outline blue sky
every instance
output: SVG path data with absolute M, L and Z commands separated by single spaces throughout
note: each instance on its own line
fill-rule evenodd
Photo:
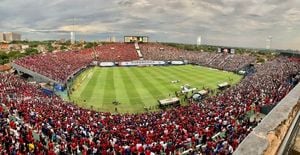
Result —
M 152 41 L 195 43 L 198 36 L 202 36 L 203 43 L 208 44 L 264 48 L 266 44 L 266 40 L 268 36 L 272 36 L 272 47 L 284 49 L 300 49 L 300 0 L 51 0 L 0 0 L 0 31 L 12 31 L 19 32 L 23 35 L 23 39 L 38 40 L 69 38 L 69 33 L 72 29 L 73 18 L 75 18 L 75 27 L 77 39 L 94 40 L 106 39 L 110 35 L 115 35 L 119 41 L 125 35 L 148 35 Z

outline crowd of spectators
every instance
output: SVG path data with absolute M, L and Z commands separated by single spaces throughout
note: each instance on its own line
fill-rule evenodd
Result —
M 189 154 L 197 154 L 201 153 L 210 154 L 230 154 L 236 149 L 238 145 L 256 125 L 260 121 L 255 119 L 251 121 L 247 114 L 249 111 L 259 111 L 261 106 L 275 104 L 279 101 L 293 88 L 293 84 L 289 81 L 298 81 L 300 68 L 299 63 L 290 61 L 286 58 L 281 57 L 269 62 L 259 65 L 255 65 L 256 72 L 246 77 L 238 84 L 214 96 L 205 99 L 199 103 L 191 102 L 188 106 L 178 107 L 162 111 L 153 112 L 138 114 L 114 114 L 84 109 L 73 104 L 66 102 L 55 96 L 47 96 L 36 85 L 28 83 L 17 76 L 10 74 L 0 74 L 0 154 L 24 154 L 28 153 L 35 154 L 102 154 L 159 154 L 163 152 L 167 154 L 173 153 L 178 154 L 180 150 L 190 150 Z
M 133 44 L 117 43 L 111 44 L 105 44 L 94 48 L 86 49 L 78 51 L 62 52 L 41 54 L 37 55 L 29 56 L 16 60 L 15 63 L 16 64 L 38 73 L 56 81 L 61 84 L 65 84 L 69 78 L 81 69 L 85 67 L 89 64 L 94 60 L 102 62 L 114 62 L 138 60 L 139 57 Z M 191 63 L 199 64 L 201 65 L 229 71 L 236 71 L 249 64 L 255 61 L 255 58 L 247 55 L 230 54 L 220 53 L 197 52 L 185 51 L 175 48 L 156 43 L 149 43 L 147 44 L 140 44 L 141 50 L 144 60 L 161 60 L 165 61 L 178 60 L 187 60 Z
M 115 62 L 122 61 L 139 60 L 133 44 L 113 43 L 115 44 L 107 44 L 93 48 L 86 49 L 78 51 L 60 52 L 35 55 L 22 58 L 15 61 L 16 64 L 43 75 L 61 83 L 66 83 L 69 77 L 92 62 L 93 60 L 104 61 L 110 61 Z
M 111 62 L 116 62 L 127 61 L 138 60 L 139 58 L 135 48 L 133 44 L 121 43 L 114 43 L 112 44 L 108 44 L 96 47 L 95 46 L 96 54 L 97 56 L 99 61 L 106 62 L 104 61 Z
M 141 51 L 145 60 L 160 60 L 164 61 L 166 60 L 170 61 L 175 60 L 188 60 L 189 62 L 215 68 L 230 71 L 236 71 L 255 61 L 255 57 L 250 56 L 246 54 L 242 55 L 238 54 L 220 53 L 198 52 L 200 51 L 187 51 L 172 47 L 163 45 L 158 43 L 148 43 L 146 44 L 140 44 Z
M 75 73 L 84 67 L 91 63 L 94 58 L 94 54 L 92 49 L 84 49 L 86 50 L 77 51 L 61 52 L 51 53 L 41 54 L 30 56 L 25 57 L 17 60 L 14 63 L 21 66 L 38 73 L 57 81 L 61 83 L 65 83 L 69 76 Z

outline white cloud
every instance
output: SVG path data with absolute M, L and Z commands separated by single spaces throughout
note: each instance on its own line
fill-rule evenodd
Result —
M 21 32 L 30 39 L 60 39 L 60 37 L 69 37 L 68 34 L 53 33 L 57 31 L 70 31 L 73 29 L 72 24 L 72 20 L 75 16 L 75 30 L 86 39 L 94 39 L 98 37 L 106 37 L 107 33 L 112 33 L 118 36 L 126 34 L 143 34 L 150 35 L 153 40 L 167 41 L 186 42 L 194 43 L 197 36 L 201 35 L 207 44 L 216 44 L 242 46 L 264 47 L 264 41 L 266 36 L 270 35 L 274 36 L 275 47 L 282 48 L 296 47 L 300 49 L 300 45 L 292 44 L 288 41 L 292 40 L 295 43 L 300 42 L 300 40 L 297 36 L 300 32 L 299 28 L 300 24 L 300 1 L 296 0 L 231 0 L 124 0 L 116 0 L 112 1 L 98 0 L 71 0 L 57 0 L 53 1 L 43 0 L 35 1 L 37 0 L 0 0 L 0 31 L 17 31 Z M 46 35 L 40 31 L 34 31 L 39 33 L 30 33 L 33 30 L 47 30 Z
M 290 22 L 294 23 L 295 22 L 299 23 L 300 21 L 300 10 L 295 8 L 292 8 L 288 10 L 284 15 L 285 19 Z
M 258 1 L 255 5 L 251 6 L 249 6 L 249 8 L 246 13 L 252 15 L 264 16 L 269 13 L 273 10 L 276 9 L 277 6 L 275 5 L 270 4 L 258 3 Z
M 60 27 L 58 30 L 65 31 L 70 31 L 68 32 L 74 31 L 86 34 L 98 33 L 109 32 L 111 31 L 108 27 L 103 24 L 99 23 L 92 23 L 94 24 L 86 25 L 68 25 Z

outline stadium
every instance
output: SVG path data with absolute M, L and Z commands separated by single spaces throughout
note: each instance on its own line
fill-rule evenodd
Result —
M 279 55 L 263 63 L 257 63 L 257 58 L 248 53 L 236 53 L 232 50 L 222 49 L 214 52 L 196 51 L 188 51 L 161 43 L 151 42 L 144 36 L 137 37 L 125 36 L 123 43 L 108 43 L 87 49 L 32 55 L 20 58 L 12 62 L 14 72 L 0 73 L 0 118 L 6 118 L 1 120 L 0 132 L 1 144 L 0 150 L 10 150 L 11 144 L 18 143 L 19 153 L 44 154 L 189 154 L 232 154 L 243 141 L 264 118 L 297 84 L 300 77 L 299 73 L 300 69 L 299 58 Z

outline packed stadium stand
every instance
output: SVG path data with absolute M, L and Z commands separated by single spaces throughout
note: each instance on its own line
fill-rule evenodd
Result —
M 7 154 L 23 154 L 27 153 L 38 154 L 143 154 L 177 154 L 187 150 L 189 154 L 232 154 L 241 142 L 261 120 L 250 121 L 246 115 L 251 111 L 258 111 L 266 105 L 275 105 L 298 83 L 300 67 L 299 63 L 284 57 L 279 57 L 271 61 L 261 64 L 254 64 L 255 72 L 247 76 L 238 84 L 214 96 L 209 97 L 198 103 L 191 101 L 189 105 L 156 112 L 137 114 L 114 114 L 106 112 L 99 112 L 82 108 L 72 103 L 64 101 L 57 96 L 47 96 L 40 90 L 38 85 L 29 83 L 17 76 L 10 73 L 0 74 L 0 152 Z M 55 79 L 64 81 L 72 73 L 91 62 L 95 53 L 100 61 L 122 61 L 135 60 L 139 58 L 132 44 L 115 44 L 96 47 L 94 54 L 92 49 L 62 53 L 30 56 L 15 61 L 15 63 Z M 185 51 L 155 43 L 140 44 L 140 48 L 145 60 L 187 60 L 193 63 L 235 72 L 256 59 L 247 55 L 234 55 L 218 53 L 192 52 Z M 114 53 L 110 50 L 119 51 Z
M 109 44 L 101 46 L 99 46 L 95 48 L 97 57 L 101 61 L 113 61 L 111 62 L 127 61 L 138 60 L 139 58 L 135 48 L 133 44 L 119 43 L 115 43 L 113 44 Z
M 107 44 L 100 46 L 96 47 L 93 49 L 87 49 L 79 51 L 62 52 L 42 54 L 31 56 L 26 57 L 15 61 L 14 63 L 21 66 L 45 76 L 61 83 L 66 83 L 69 78 L 75 73 L 89 64 L 94 60 L 105 62 L 115 62 L 126 61 L 139 60 L 139 57 L 135 47 L 133 44 L 116 43 L 112 44 Z M 141 51 L 144 60 L 188 60 L 192 63 L 201 65 L 220 69 L 230 71 L 236 71 L 249 64 L 255 61 L 255 58 L 247 55 L 236 55 L 220 53 L 194 52 L 185 51 L 175 48 L 156 43 L 151 43 L 147 44 L 140 44 Z
M 125 61 L 138 60 L 139 58 L 136 52 L 135 47 L 131 44 L 116 43 L 114 44 L 108 44 L 101 46 L 99 46 L 94 49 L 86 49 L 79 51 L 62 52 L 42 54 L 33 56 L 29 56 L 15 61 L 15 65 L 16 64 L 31 70 L 48 77 L 61 83 L 66 83 L 66 82 L 70 76 L 89 64 L 94 60 L 104 61 Z
M 248 55 L 236 55 L 224 53 L 213 53 L 194 51 L 196 52 L 186 51 L 172 47 L 163 45 L 158 43 L 148 43 L 146 44 L 140 44 L 141 51 L 143 55 L 145 60 L 163 60 L 163 61 L 167 60 L 171 61 L 172 60 L 188 60 L 189 62 L 201 65 L 220 69 L 230 71 L 236 71 L 242 68 L 248 64 L 255 62 L 255 58 Z
M 41 74 L 59 82 L 65 82 L 71 74 L 73 74 L 79 70 L 83 67 L 88 65 L 94 58 L 94 54 L 92 49 L 87 49 L 85 50 L 78 51 L 62 52 L 52 53 L 42 54 L 31 56 L 25 57 L 15 61 L 16 64 L 24 67 Z

